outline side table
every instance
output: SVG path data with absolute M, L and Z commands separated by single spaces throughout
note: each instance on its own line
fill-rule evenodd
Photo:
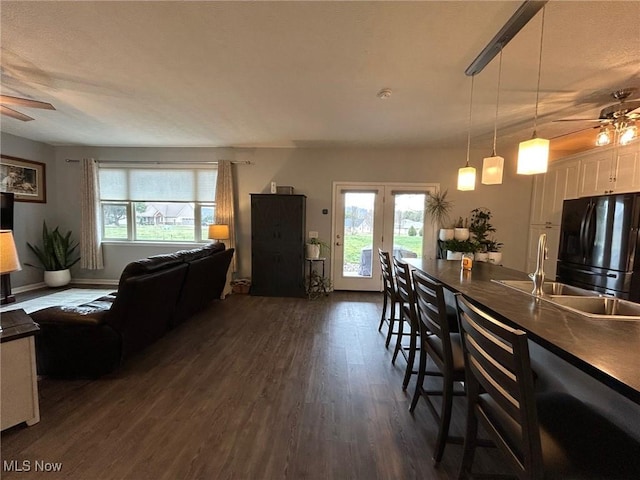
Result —
M 40 421 L 34 336 L 40 329 L 23 309 L 4 312 L 0 316 L 0 384 L 1 394 L 0 429 L 4 430 L 23 422 L 32 425 Z
M 328 292 L 326 288 L 325 277 L 325 265 L 326 257 L 320 257 L 318 258 L 307 258 L 305 259 L 308 265 L 309 275 L 308 274 L 307 293 L 309 299 L 315 298 L 321 295 L 321 294 L 328 295 Z M 319 262 L 322 264 L 322 275 L 320 276 L 315 269 L 314 265 Z

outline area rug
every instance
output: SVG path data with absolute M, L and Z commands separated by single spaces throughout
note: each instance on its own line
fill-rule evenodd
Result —
M 115 291 L 117 288 L 115 286 L 109 289 L 93 289 L 73 288 L 25 301 L 6 305 L 0 308 L 0 313 L 12 310 L 20 309 L 24 309 L 26 313 L 30 313 L 52 306 L 57 306 L 61 305 L 70 306 L 83 304 L 91 301 Z

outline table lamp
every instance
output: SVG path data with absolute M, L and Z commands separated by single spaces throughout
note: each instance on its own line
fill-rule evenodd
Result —
M 11 294 L 10 272 L 22 270 L 19 260 L 12 232 L 11 230 L 0 230 L 0 266 L 1 286 L 2 296 L 0 299 L 0 304 L 4 305 L 10 303 L 15 302 L 15 296 Z
M 213 224 L 208 226 L 208 238 L 217 241 L 214 243 L 218 243 L 222 240 L 229 239 L 229 226 L 224 224 Z

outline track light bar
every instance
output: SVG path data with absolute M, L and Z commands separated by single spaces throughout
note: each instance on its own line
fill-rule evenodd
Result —
M 489 43 L 485 47 L 465 71 L 466 76 L 471 76 L 480 73 L 484 68 L 508 43 L 537 13 L 549 0 L 525 0 L 511 17 Z

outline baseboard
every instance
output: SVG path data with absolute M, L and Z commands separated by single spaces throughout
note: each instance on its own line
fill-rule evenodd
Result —
M 118 286 L 118 280 L 108 279 L 73 279 L 73 277 L 69 285 L 71 286 L 88 285 L 97 285 Z M 14 295 L 40 289 L 47 288 L 44 282 L 37 282 L 39 283 L 30 284 L 17 287 L 13 287 L 11 290 Z

